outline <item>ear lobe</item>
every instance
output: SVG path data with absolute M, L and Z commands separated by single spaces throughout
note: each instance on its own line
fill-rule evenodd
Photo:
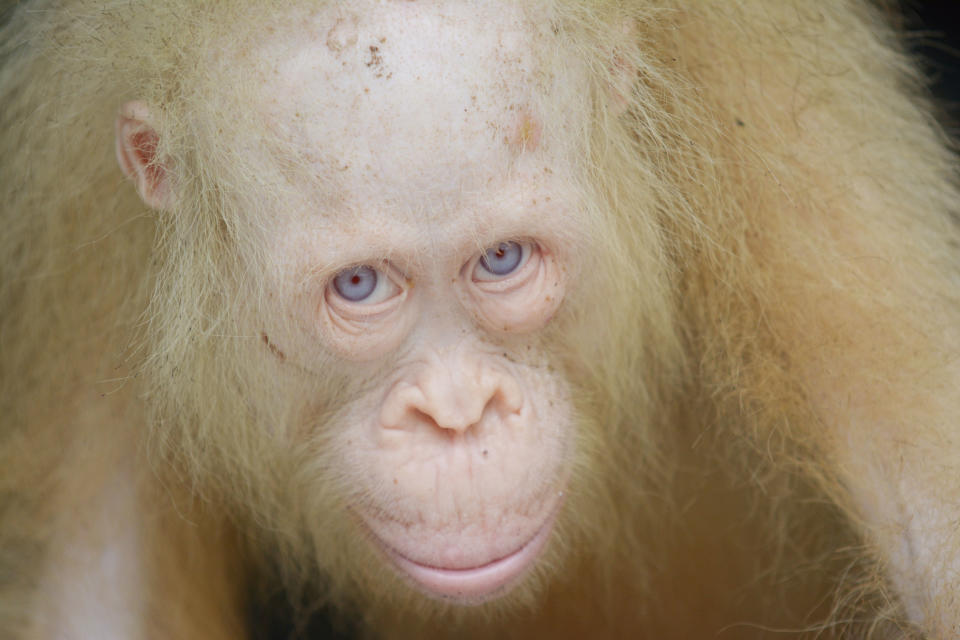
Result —
M 172 203 L 172 194 L 168 171 L 156 154 L 159 143 L 159 134 L 152 125 L 150 110 L 144 102 L 134 101 L 122 105 L 116 120 L 116 155 L 121 169 L 127 178 L 133 181 L 142 200 L 150 207 L 159 210 L 168 210 Z

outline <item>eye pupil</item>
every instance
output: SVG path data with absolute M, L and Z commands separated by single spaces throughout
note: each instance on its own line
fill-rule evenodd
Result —
M 501 242 L 495 247 L 488 249 L 480 259 L 481 265 L 485 270 L 491 274 L 499 276 L 507 275 L 515 270 L 521 262 L 523 255 L 523 249 L 519 243 L 510 241 L 512 242 Z
M 374 268 L 365 265 L 343 270 L 333 278 L 333 287 L 342 298 L 352 302 L 359 302 L 368 298 L 376 290 L 379 278 L 378 273 Z

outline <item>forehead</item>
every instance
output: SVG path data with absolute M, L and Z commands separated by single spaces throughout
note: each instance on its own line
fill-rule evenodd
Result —
M 317 180 L 311 185 L 326 204 L 324 214 L 362 215 L 371 208 L 391 207 L 391 219 L 442 220 L 490 197 L 491 191 L 509 190 L 564 172 L 576 132 L 574 123 L 582 121 L 586 105 L 585 76 L 570 59 L 561 74 L 551 63 L 558 57 L 558 43 L 545 10 L 533 8 L 534 2 L 353 2 L 350 9 L 332 5 L 305 16 L 301 23 L 266 46 L 262 52 L 266 75 L 260 100 L 270 126 Z

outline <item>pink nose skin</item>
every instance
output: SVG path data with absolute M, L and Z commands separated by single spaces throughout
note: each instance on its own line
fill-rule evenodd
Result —
M 413 429 L 426 423 L 454 433 L 462 433 L 481 422 L 488 411 L 497 412 L 489 418 L 503 418 L 519 411 L 522 405 L 522 397 L 519 387 L 512 376 L 483 362 L 460 357 L 444 358 L 436 356 L 420 371 L 413 382 L 401 381 L 392 388 L 382 406 L 380 417 L 381 425 L 388 429 Z
M 539 555 L 550 536 L 558 509 L 554 508 L 541 527 L 530 540 L 512 553 L 475 568 L 459 569 L 450 569 L 425 565 L 406 558 L 381 541 L 384 549 L 400 571 L 421 591 L 431 597 L 452 601 L 466 605 L 477 605 L 493 599 L 507 592 L 530 567 Z

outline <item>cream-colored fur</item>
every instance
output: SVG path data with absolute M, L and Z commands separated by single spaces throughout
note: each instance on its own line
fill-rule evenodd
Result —
M 249 329 L 270 302 L 262 275 L 272 265 L 257 241 L 264 224 L 245 204 L 277 198 L 306 176 L 293 158 L 283 180 L 269 180 L 244 155 L 240 140 L 289 159 L 291 149 L 251 110 L 257 46 L 310 9 L 304 3 L 41 0 L 20 5 L 0 37 L 0 636 L 47 639 L 59 613 L 89 580 L 136 602 L 100 617 L 101 633 L 152 638 L 237 637 L 258 580 L 278 579 L 304 607 L 327 603 L 366 632 L 387 637 L 762 637 L 781 633 L 850 637 L 954 637 L 960 630 L 960 549 L 954 523 L 960 515 L 960 316 L 955 158 L 933 119 L 917 71 L 879 11 L 855 0 L 586 1 L 541 3 L 559 37 L 556 51 L 539 52 L 546 71 L 562 76 L 572 54 L 591 70 L 593 115 L 575 134 L 588 150 L 580 189 L 604 251 L 586 258 L 592 286 L 570 296 L 549 332 L 554 357 L 576 389 L 579 458 L 555 540 L 537 571 L 514 598 L 467 610 L 431 602 L 406 591 L 370 589 L 388 577 L 350 539 L 334 477 L 318 484 L 340 452 L 326 447 L 322 430 L 298 439 L 303 416 L 289 415 L 288 390 L 249 357 L 266 339 Z M 113 139 L 117 108 L 134 98 L 154 107 L 158 157 L 179 195 L 164 212 L 149 212 L 115 165 Z M 314 392 L 334 414 L 351 384 L 335 371 Z M 107 556 L 125 558 L 122 571 L 91 571 L 90 564 Z

